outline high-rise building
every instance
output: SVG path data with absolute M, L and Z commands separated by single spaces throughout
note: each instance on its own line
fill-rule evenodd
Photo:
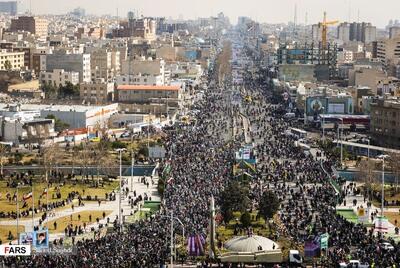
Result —
M 17 1 L 7 1 L 3 2 L 0 2 L 0 12 L 4 13 L 8 13 L 13 16 L 17 14 Z
M 368 44 L 372 42 L 376 41 L 376 35 L 377 37 L 376 31 L 376 27 L 369 23 L 362 22 L 362 23 L 353 22 L 350 25 L 349 37 L 350 41 L 354 41 L 361 42 Z
M 140 37 L 144 39 L 151 40 L 156 40 L 156 31 L 157 29 L 156 20 L 152 18 L 141 18 L 139 19 L 135 18 L 131 18 L 126 22 L 120 22 L 120 28 L 114 29 L 112 33 L 114 37 Z
M 48 22 L 46 19 L 42 19 L 37 17 L 27 16 L 20 16 L 19 18 L 11 20 L 11 24 L 10 31 L 15 32 L 22 31 L 26 31 L 38 36 L 47 36 L 48 34 Z
M 346 44 L 347 43 L 350 41 L 350 24 L 348 23 L 341 23 L 338 27 L 337 39 L 342 41 L 342 42 Z
M 316 43 L 322 42 L 322 30 L 323 30 L 321 25 L 319 24 L 315 24 L 313 25 L 312 26 L 312 41 Z
M 397 65 L 400 61 L 400 37 L 390 39 L 382 40 L 373 43 L 373 49 L 375 52 L 373 56 L 381 61 L 384 65 L 388 66 L 389 65 Z
M 400 26 L 392 26 L 391 28 L 390 26 L 389 33 L 389 38 L 391 38 L 392 39 L 400 36 Z

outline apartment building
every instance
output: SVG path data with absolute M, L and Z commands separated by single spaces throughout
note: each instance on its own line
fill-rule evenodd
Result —
M 52 85 L 56 87 L 60 86 L 65 86 L 68 82 L 76 86 L 79 82 L 79 72 L 75 72 L 71 71 L 71 72 L 66 71 L 63 69 L 54 69 L 51 71 L 44 71 L 40 72 L 40 81 L 41 85 L 48 84 Z
M 68 72 L 79 72 L 79 83 L 86 82 L 88 83 L 91 82 L 91 59 L 90 54 L 78 53 L 74 54 L 68 53 L 65 51 L 61 50 L 51 54 L 46 55 L 46 71 L 51 71 L 55 69 L 63 69 Z
M 0 70 L 19 70 L 23 68 L 24 68 L 24 59 L 25 53 L 23 52 L 14 52 L 7 50 L 1 50 L 0 53 Z
M 81 83 L 80 86 L 80 99 L 90 103 L 93 104 L 104 104 L 108 102 L 113 101 L 114 85 L 114 84 L 103 79 L 98 79 L 93 82 L 89 83 Z
M 389 100 L 379 99 L 375 103 L 371 103 L 371 133 L 374 139 L 379 145 L 384 146 L 388 146 L 398 148 L 400 147 L 400 100 Z
M 10 31 L 15 32 L 22 31 L 26 31 L 38 36 L 44 37 L 48 35 L 48 21 L 45 19 L 29 16 L 21 16 L 19 17 L 11 20 L 11 22 Z

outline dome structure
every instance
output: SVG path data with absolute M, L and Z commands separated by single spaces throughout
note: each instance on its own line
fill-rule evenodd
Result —
M 275 250 L 279 249 L 279 245 L 275 242 L 267 238 L 261 236 L 253 235 L 251 236 L 241 236 L 235 237 L 229 240 L 225 243 L 225 248 L 230 251 L 235 252 L 249 252 L 253 253 L 263 251 L 268 251 Z

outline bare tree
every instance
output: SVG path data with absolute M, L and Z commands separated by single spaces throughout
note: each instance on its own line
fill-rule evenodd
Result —
M 80 164 L 81 168 L 84 172 L 83 173 L 84 176 L 88 176 L 88 169 L 91 164 L 93 164 L 93 158 L 94 160 L 93 153 L 93 148 L 92 144 L 88 143 L 89 144 L 83 143 L 83 147 L 78 153 L 78 163 Z
M 49 146 L 44 148 L 42 151 L 42 157 L 43 165 L 47 174 L 53 170 L 57 165 L 62 157 L 61 149 L 57 143 L 54 143 Z
M 388 159 L 387 157 L 388 165 L 392 171 L 395 176 L 396 182 L 396 193 L 398 193 L 398 189 L 400 172 L 400 153 L 390 153 Z
M 9 150 L 6 145 L 2 144 L 0 144 L 0 165 L 1 167 L 0 174 L 2 178 L 4 174 L 4 163 L 6 159 L 7 161 L 7 159 L 6 155 L 7 156 L 9 152 Z
M 364 160 L 366 159 L 359 161 L 358 168 L 359 168 L 358 179 L 360 182 L 364 182 L 365 188 L 364 187 L 366 195 L 367 194 L 369 200 L 372 196 L 372 185 L 375 181 L 374 171 L 375 167 L 375 163 L 371 160 Z

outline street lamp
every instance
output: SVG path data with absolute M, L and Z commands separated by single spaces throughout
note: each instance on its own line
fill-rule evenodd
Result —
M 132 149 L 131 152 L 131 187 L 130 191 L 133 192 L 133 182 L 134 170 L 133 172 L 134 167 L 134 163 L 135 159 L 134 158 L 134 153 Z
M 341 167 L 343 167 L 343 139 L 342 141 L 343 137 L 343 126 L 344 128 L 343 122 L 343 118 L 339 118 L 340 121 L 341 119 L 341 124 L 340 129 L 338 124 L 338 132 L 337 134 L 338 136 L 338 142 L 340 138 L 340 151 Z M 341 128 L 341 132 L 340 134 L 340 130 Z
M 322 120 L 322 126 L 323 136 L 322 138 L 324 142 L 325 140 L 325 117 L 323 113 Z M 325 107 L 322 107 L 321 109 L 324 114 Z
M 385 158 L 387 158 L 390 156 L 386 155 L 381 155 L 377 157 L 380 159 L 382 159 L 382 189 L 381 206 L 381 215 L 383 218 L 384 214 L 384 184 L 385 168 Z
M 119 160 L 120 164 L 119 171 L 120 178 L 119 185 L 119 198 L 118 207 L 119 211 L 118 213 L 120 228 L 121 233 L 122 231 L 122 215 L 121 211 L 122 193 L 122 152 L 126 151 L 126 149 L 124 148 L 120 148 L 115 150 L 119 153 Z
M 185 240 L 185 228 L 182 222 L 179 218 L 173 216 L 173 210 L 171 210 L 171 214 L 170 216 L 164 215 L 166 216 L 161 216 L 161 218 L 170 218 L 171 220 L 171 253 L 170 251 L 171 257 L 170 261 L 171 263 L 171 268 L 173 268 L 173 262 L 174 244 L 174 236 L 173 221 L 175 220 L 182 226 L 183 238 L 184 242 Z

